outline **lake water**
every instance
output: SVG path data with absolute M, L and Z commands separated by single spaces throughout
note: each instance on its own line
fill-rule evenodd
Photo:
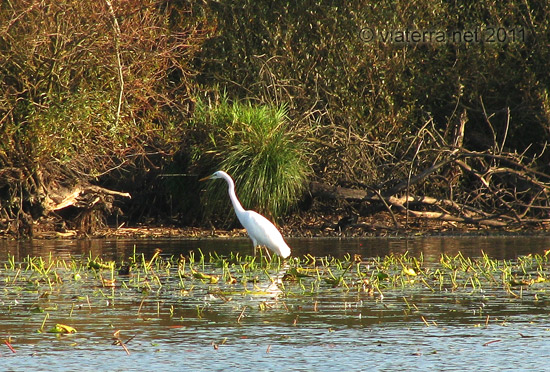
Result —
M 52 287 L 27 273 L 7 269 L 9 259 L 21 263 L 28 256 L 67 260 L 89 257 L 120 262 L 137 255 L 150 259 L 158 247 L 163 257 L 189 255 L 190 251 L 228 255 L 232 252 L 252 253 L 251 242 L 246 239 L 144 240 L 98 240 L 0 241 L 0 371 L 178 371 L 182 370 L 227 371 L 247 370 L 258 371 L 423 371 L 430 370 L 463 371 L 498 370 L 521 371 L 545 370 L 550 349 L 550 285 L 544 282 L 535 287 L 513 289 L 513 296 L 497 286 L 483 290 L 464 289 L 428 291 L 416 288 L 384 291 L 384 297 L 325 285 L 309 296 L 299 295 L 299 284 L 288 284 L 283 298 L 265 291 L 227 295 L 228 285 L 196 286 L 189 280 L 183 292 L 168 284 L 169 276 L 162 277 L 166 282 L 155 291 L 135 290 L 127 277 L 116 277 L 130 289 L 97 286 L 97 275 L 82 270 L 82 283 L 75 287 L 67 276 Z M 289 239 L 294 256 L 337 257 L 358 254 L 364 258 L 406 253 L 435 265 L 443 254 L 451 256 L 461 253 L 468 257 L 480 257 L 485 254 L 495 259 L 512 261 L 529 254 L 543 254 L 550 246 L 550 238 L 544 236 L 494 237 L 447 237 L 347 239 Z M 67 324 L 79 330 L 76 334 L 64 335 L 36 331 L 48 329 L 57 323 Z M 120 345 L 113 345 L 113 332 L 120 330 L 120 339 L 127 342 L 129 356 Z M 258 279 L 254 287 L 269 284 L 267 276 Z M 541 275 L 549 274 L 550 268 L 543 266 Z M 216 269 L 206 264 L 205 271 Z M 12 353 L 5 341 L 17 352 Z
M 303 238 L 287 239 L 294 255 L 305 255 L 342 257 L 346 254 L 360 254 L 366 257 L 384 256 L 393 253 L 409 253 L 415 256 L 422 254 L 426 257 L 438 257 L 442 254 L 453 255 L 459 252 L 472 257 L 480 256 L 484 252 L 495 259 L 510 259 L 531 253 L 540 253 L 550 248 L 550 236 L 462 236 L 444 237 L 432 236 L 430 237 L 404 238 Z M 65 240 L 36 240 L 18 241 L 0 240 L 0 261 L 6 259 L 9 253 L 19 260 L 29 255 L 47 257 L 51 254 L 60 258 L 67 258 L 77 255 L 86 255 L 99 256 L 116 261 L 123 260 L 133 254 L 134 250 L 139 254 L 144 254 L 148 257 L 154 255 L 155 249 L 160 248 L 164 255 L 175 255 L 186 254 L 190 251 L 215 252 L 222 254 L 237 252 L 244 254 L 253 254 L 251 242 L 248 238 L 213 239 L 111 239 Z

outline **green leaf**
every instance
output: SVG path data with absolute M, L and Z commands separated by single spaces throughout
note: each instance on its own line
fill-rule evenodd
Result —
M 58 323 L 47 332 L 52 333 L 61 333 L 66 334 L 71 333 L 75 333 L 77 332 L 75 328 L 62 324 L 60 324 Z

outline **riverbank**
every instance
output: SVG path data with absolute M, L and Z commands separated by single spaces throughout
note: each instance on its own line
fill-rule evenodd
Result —
M 393 216 L 386 212 L 380 212 L 370 216 L 353 218 L 349 216 L 335 215 L 323 215 L 299 214 L 288 218 L 279 228 L 284 236 L 293 238 L 302 237 L 373 237 L 449 235 L 544 235 L 549 233 L 550 227 L 548 223 L 542 223 L 531 226 L 523 226 L 500 228 L 490 227 L 454 222 L 412 217 L 408 219 L 401 215 Z M 90 233 L 85 233 L 77 230 L 56 228 L 54 224 L 46 222 L 34 224 L 33 239 L 65 239 L 106 238 L 127 239 L 146 238 L 150 239 L 171 238 L 184 238 L 189 239 L 247 237 L 246 230 L 239 227 L 227 229 L 156 224 L 145 225 L 141 224 L 130 226 L 123 224 L 116 226 L 104 226 Z M 0 235 L 0 239 L 9 239 L 14 237 L 6 234 Z
M 90 2 L 26 0 L 8 3 L 0 12 L 1 68 L 0 125 L 0 235 L 15 238 L 112 235 L 131 227 L 130 234 L 142 234 L 141 226 L 190 226 L 217 227 L 236 226 L 226 218 L 232 213 L 223 182 L 198 183 L 199 179 L 221 169 L 233 176 L 241 204 L 282 221 L 284 236 L 356 236 L 476 231 L 545 230 L 549 219 L 550 171 L 550 111 L 547 36 L 550 26 L 547 8 L 534 6 L 526 17 L 524 1 L 513 1 L 505 8 L 493 2 L 472 6 L 414 0 L 403 7 L 379 3 L 350 2 L 346 11 L 325 2 L 306 8 L 287 3 L 236 6 L 234 2 L 155 2 Z M 427 30 L 464 32 L 498 30 L 499 41 L 452 43 L 402 43 L 384 36 L 409 24 L 423 25 Z M 322 209 L 309 206 L 320 200 L 328 206 Z M 107 222 L 112 228 L 101 232 Z

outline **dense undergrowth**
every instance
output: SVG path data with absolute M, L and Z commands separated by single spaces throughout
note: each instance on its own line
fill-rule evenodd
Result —
M 329 184 L 384 189 L 431 166 L 455 148 L 489 152 L 494 156 L 518 153 L 522 164 L 542 174 L 549 173 L 547 147 L 550 123 L 550 76 L 547 71 L 550 5 L 523 1 L 465 4 L 419 0 L 406 3 L 353 1 L 342 4 L 315 0 L 304 3 L 251 1 L 226 2 L 104 1 L 91 2 L 26 0 L 1 3 L 0 17 L 0 230 L 18 235 L 48 212 L 46 200 L 60 190 L 85 181 L 132 193 L 132 200 L 120 205 L 128 222 L 175 221 L 185 224 L 203 224 L 214 208 L 204 211 L 196 179 L 219 167 L 235 175 L 245 207 L 259 209 L 273 216 L 283 216 L 300 200 L 309 180 L 321 180 Z M 476 170 L 468 175 L 455 166 L 435 174 L 406 192 L 431 195 L 486 209 L 518 212 L 509 200 L 519 200 L 522 205 L 538 204 L 533 215 L 545 213 L 547 206 L 532 202 L 545 192 L 511 174 L 499 175 L 497 192 L 484 184 L 485 178 L 472 176 L 507 163 L 473 161 L 466 165 Z M 400 40 L 398 34 L 413 30 L 445 33 L 478 31 L 483 40 Z M 217 221 L 228 223 L 224 208 Z M 493 195 L 495 201 L 486 202 L 484 195 Z M 223 202 L 211 201 L 207 205 L 218 206 Z

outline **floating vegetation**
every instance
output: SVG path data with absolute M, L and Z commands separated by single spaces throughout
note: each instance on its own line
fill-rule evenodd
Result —
M 128 343 L 138 336 L 135 322 L 148 322 L 155 318 L 169 323 L 170 330 L 212 323 L 233 327 L 259 323 L 296 327 L 314 317 L 329 329 L 352 322 L 363 325 L 374 324 L 385 317 L 390 321 L 414 321 L 429 327 L 461 318 L 480 326 L 504 321 L 501 308 L 503 299 L 512 303 L 526 299 L 547 306 L 550 301 L 548 294 L 549 272 L 548 254 L 523 256 L 515 260 L 495 260 L 485 255 L 477 258 L 443 255 L 437 259 L 427 260 L 407 254 L 391 254 L 384 257 L 366 258 L 356 255 L 342 258 L 305 256 L 284 261 L 277 257 L 232 255 L 222 256 L 212 253 L 193 252 L 186 256 L 164 256 L 159 250 L 150 258 L 135 253 L 123 262 L 105 261 L 99 257 L 83 257 L 64 260 L 53 258 L 27 257 L 18 263 L 12 256 L 0 265 L 0 279 L 3 283 L 0 310 L 1 332 L 9 337 L 4 344 L 17 351 L 18 338 L 24 338 L 16 324 L 22 319 L 26 329 L 43 338 L 52 332 L 61 338 L 70 336 L 73 341 L 92 332 L 104 332 L 104 337 L 129 355 L 132 349 Z M 126 342 L 120 335 L 120 329 L 124 329 Z
M 103 261 L 100 257 L 83 259 L 61 260 L 52 258 L 28 257 L 17 263 L 11 255 L 0 270 L 1 279 L 6 285 L 4 290 L 8 291 L 23 287 L 37 291 L 50 291 L 68 281 L 76 285 L 83 280 L 85 285 L 122 290 L 137 289 L 141 291 L 158 292 L 165 290 L 204 289 L 214 291 L 211 285 L 217 284 L 219 290 L 230 288 L 232 293 L 246 294 L 257 289 L 260 284 L 271 284 L 278 279 L 282 296 L 299 293 L 301 288 L 313 288 L 317 291 L 322 291 L 324 286 L 339 288 L 343 291 L 369 292 L 372 288 L 377 293 L 413 288 L 451 291 L 460 289 L 473 291 L 496 287 L 511 292 L 513 287 L 538 285 L 548 281 L 548 254 L 523 256 L 515 260 L 494 260 L 485 255 L 480 258 L 465 257 L 461 254 L 454 256 L 442 255 L 438 262 L 424 262 L 423 257 L 412 257 L 407 254 L 365 259 L 357 255 L 339 259 L 331 257 L 294 257 L 284 262 L 276 255 L 269 261 L 267 257 L 242 256 L 238 253 L 225 257 L 212 253 L 205 255 L 201 252 L 179 257 L 163 257 L 158 251 L 149 261 L 142 255 L 129 257 L 127 262 Z
M 61 333 L 66 334 L 75 333 L 77 332 L 75 328 L 62 324 L 60 324 L 58 323 L 47 332 L 52 333 Z
M 120 294 L 127 292 L 156 293 L 177 291 L 187 297 L 194 292 L 206 292 L 218 297 L 223 294 L 248 295 L 276 285 L 278 298 L 300 295 L 310 295 L 330 289 L 337 289 L 346 293 L 355 292 L 381 296 L 403 290 L 454 291 L 460 290 L 469 292 L 500 288 L 515 298 L 515 288 L 539 286 L 543 288 L 549 279 L 548 253 L 524 256 L 514 260 L 495 260 L 485 255 L 479 258 L 465 257 L 460 253 L 455 256 L 442 255 L 438 262 L 425 262 L 422 256 L 413 257 L 406 254 L 364 259 L 357 255 L 342 258 L 305 256 L 292 258 L 284 262 L 276 255 L 270 260 L 265 256 L 243 256 L 238 253 L 226 257 L 211 253 L 204 255 L 201 251 L 197 253 L 191 252 L 188 256 L 164 257 L 157 251 L 150 260 L 143 255 L 134 255 L 128 258 L 128 262 L 105 261 L 98 257 L 87 257 L 83 259 L 60 260 L 55 258 L 27 257 L 21 262 L 17 262 L 11 255 L 0 270 L 0 277 L 4 284 L 4 293 L 15 295 L 19 292 L 33 292 L 39 295 L 38 299 L 48 297 L 50 293 L 69 283 L 75 288 L 79 287 L 94 288 L 94 293 L 100 293 L 109 288 Z

